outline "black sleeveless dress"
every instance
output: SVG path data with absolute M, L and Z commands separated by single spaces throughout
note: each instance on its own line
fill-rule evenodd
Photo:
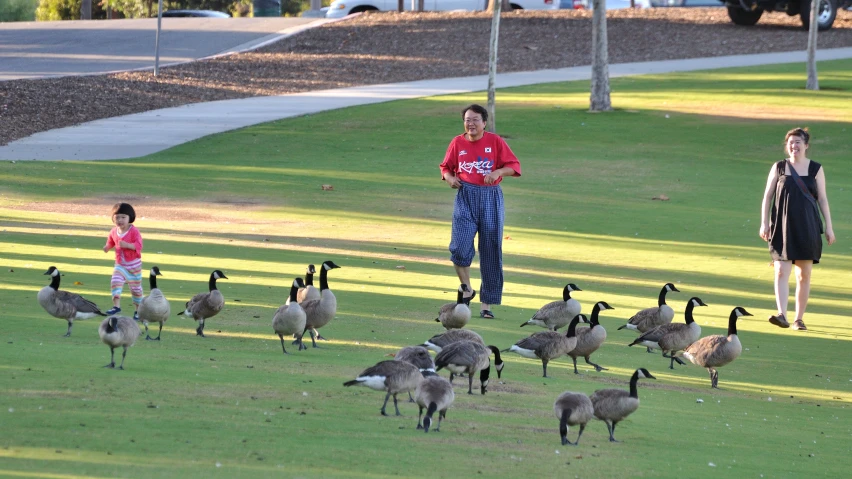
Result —
M 776 163 L 778 178 L 770 220 L 770 234 L 769 249 L 773 261 L 812 260 L 815 264 L 819 262 L 822 250 L 821 225 L 820 213 L 818 207 L 814 206 L 801 190 L 792 176 L 786 174 L 786 159 Z M 811 159 L 807 176 L 801 176 L 803 183 L 813 196 L 818 200 L 816 177 L 821 165 Z

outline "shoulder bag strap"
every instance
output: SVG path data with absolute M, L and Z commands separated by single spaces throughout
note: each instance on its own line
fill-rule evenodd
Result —
M 808 200 L 817 207 L 816 200 L 804 184 L 804 183 L 792 164 L 787 159 L 787 164 L 791 173 L 790 177 L 791 176 L 794 180 L 797 185 Z

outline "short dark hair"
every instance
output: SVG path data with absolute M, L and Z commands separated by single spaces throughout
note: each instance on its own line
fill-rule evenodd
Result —
M 798 127 L 790 130 L 786 133 L 785 138 L 785 144 L 791 136 L 796 136 L 802 138 L 805 144 L 808 145 L 809 143 L 810 135 L 807 127 L 802 128 Z
M 466 112 L 470 110 L 481 115 L 484 122 L 487 122 L 488 118 L 488 113 L 486 109 L 480 105 L 476 104 L 472 104 L 467 106 L 462 110 L 461 114 L 463 119 Z
M 129 216 L 129 223 L 134 223 L 136 216 L 134 208 L 128 203 L 116 203 L 112 209 L 111 218 L 118 214 L 123 214 Z

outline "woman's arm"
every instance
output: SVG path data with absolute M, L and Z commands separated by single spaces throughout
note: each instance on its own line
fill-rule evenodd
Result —
M 833 244 L 836 239 L 833 229 L 828 199 L 826 193 L 824 170 L 820 168 L 816 176 L 816 181 L 818 193 L 818 204 L 825 220 L 825 231 L 826 239 L 829 245 Z
M 769 220 L 770 210 L 772 203 L 778 178 L 777 173 L 777 167 L 773 164 L 768 177 L 762 203 L 761 212 L 761 225 L 759 231 L 759 236 L 765 241 L 770 241 L 770 227 Z

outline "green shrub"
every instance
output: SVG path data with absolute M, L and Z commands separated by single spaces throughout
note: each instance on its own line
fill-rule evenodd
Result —
M 38 0 L 0 0 L 0 22 L 27 21 L 31 21 L 35 20 L 35 12 L 38 4 Z

